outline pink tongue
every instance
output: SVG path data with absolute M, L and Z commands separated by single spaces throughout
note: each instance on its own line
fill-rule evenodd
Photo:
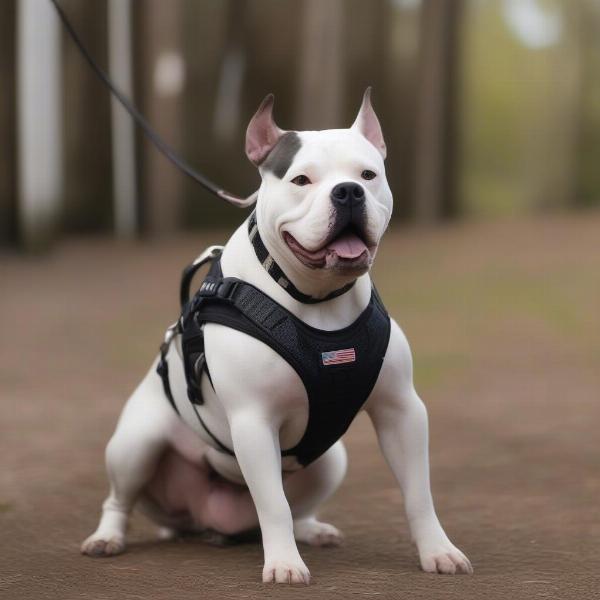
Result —
M 330 243 L 328 246 L 328 250 L 333 250 L 340 258 L 349 259 L 358 258 L 367 248 L 364 242 L 359 237 L 352 233 L 346 233 Z

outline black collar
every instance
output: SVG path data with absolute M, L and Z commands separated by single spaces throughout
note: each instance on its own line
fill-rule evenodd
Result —
M 257 227 L 256 212 L 254 211 L 251 215 L 248 222 L 248 231 L 249 237 L 257 257 L 259 261 L 272 278 L 287 292 L 296 300 L 302 303 L 309 304 L 314 304 L 327 301 L 342 295 L 354 286 L 355 280 L 321 298 L 315 298 L 300 291 L 294 285 L 269 253 L 262 240 Z

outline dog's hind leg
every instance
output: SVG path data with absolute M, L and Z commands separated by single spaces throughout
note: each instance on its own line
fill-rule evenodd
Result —
M 81 547 L 82 553 L 92 556 L 107 556 L 121 553 L 125 548 L 125 540 L 128 517 L 141 491 L 154 474 L 158 462 L 169 442 L 170 432 L 178 417 L 165 399 L 160 380 L 153 367 L 127 402 L 114 433 L 106 448 L 106 464 L 110 485 L 110 494 L 103 504 L 100 522 L 96 531 L 84 541 Z
M 346 472 L 347 464 L 347 454 L 342 442 L 338 441 L 323 455 L 308 467 L 290 475 L 284 481 L 284 487 L 292 512 L 294 520 L 294 534 L 296 541 L 315 546 L 336 546 L 340 544 L 343 538 L 342 533 L 333 525 L 319 521 L 315 516 L 318 508 L 332 496 L 342 482 Z

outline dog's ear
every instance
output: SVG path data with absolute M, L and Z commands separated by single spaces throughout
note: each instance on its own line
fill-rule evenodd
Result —
M 380 124 L 377 116 L 372 106 L 370 97 L 371 95 L 371 87 L 368 87 L 365 91 L 360 109 L 354 123 L 351 128 L 361 133 L 370 143 L 374 145 L 381 154 L 384 159 L 386 158 L 386 146 Z
M 273 119 L 272 113 L 274 101 L 274 94 L 269 94 L 264 99 L 249 124 L 246 133 L 246 154 L 250 161 L 257 166 L 261 164 L 285 132 L 276 125 Z

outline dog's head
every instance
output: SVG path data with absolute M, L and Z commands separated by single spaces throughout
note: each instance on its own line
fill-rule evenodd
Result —
M 352 279 L 366 272 L 371 265 L 392 212 L 392 195 L 386 179 L 384 165 L 386 148 L 379 122 L 370 102 L 370 89 L 366 90 L 355 123 L 350 128 L 318 131 L 284 131 L 275 124 L 272 114 L 273 95 L 267 96 L 252 119 L 247 129 L 246 152 L 249 159 L 258 167 L 262 180 L 257 202 L 257 216 L 260 233 L 277 260 L 295 272 L 311 270 L 311 276 L 318 274 L 336 279 Z

